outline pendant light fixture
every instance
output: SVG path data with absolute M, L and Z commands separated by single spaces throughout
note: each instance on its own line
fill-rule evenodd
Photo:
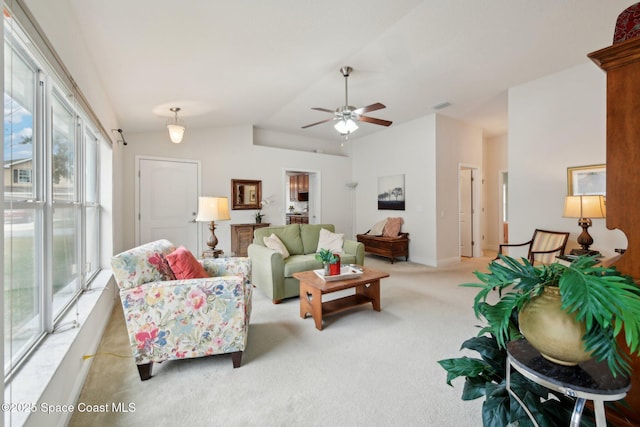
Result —
M 178 113 L 181 109 L 178 107 L 173 107 L 169 110 L 174 113 L 174 119 L 169 121 L 167 125 L 167 128 L 169 131 L 170 138 L 173 143 L 181 143 L 183 138 L 185 129 L 184 122 L 178 118 Z

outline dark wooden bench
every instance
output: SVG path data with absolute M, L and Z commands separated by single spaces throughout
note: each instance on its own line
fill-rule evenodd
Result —
M 368 252 L 389 258 L 393 264 L 396 257 L 404 257 L 408 262 L 409 250 L 409 233 L 401 233 L 396 237 L 373 236 L 366 234 L 357 234 L 357 241 L 363 243 L 365 252 Z

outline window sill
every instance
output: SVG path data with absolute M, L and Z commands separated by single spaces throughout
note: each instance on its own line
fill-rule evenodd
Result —
M 40 421 L 45 420 L 47 425 L 64 425 L 72 413 L 58 408 L 49 414 L 45 413 L 49 405 L 74 405 L 80 393 L 90 366 L 90 359 L 86 361 L 81 356 L 95 353 L 115 301 L 118 296 L 117 289 L 110 270 L 102 270 L 93 281 L 91 289 L 82 295 L 61 321 L 58 331 L 46 337 L 30 358 L 13 378 L 10 383 L 5 385 L 4 402 L 17 405 L 29 405 L 32 411 L 26 410 L 27 406 L 22 411 L 4 412 L 4 426 L 43 425 Z

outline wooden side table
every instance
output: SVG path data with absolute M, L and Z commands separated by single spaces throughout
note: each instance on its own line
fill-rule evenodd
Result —
M 231 224 L 231 252 L 238 257 L 247 257 L 247 247 L 253 242 L 254 232 L 256 228 L 267 227 L 271 225 L 268 223 L 250 223 L 246 224 Z
M 507 390 L 518 402 L 523 408 L 535 426 L 539 425 L 520 397 L 516 395 L 510 387 L 510 372 L 512 367 L 528 379 L 549 389 L 562 393 L 567 396 L 577 398 L 571 418 L 570 427 L 578 427 L 586 400 L 593 400 L 597 427 L 607 427 L 604 405 L 604 401 L 616 401 L 624 398 L 630 388 L 630 378 L 620 375 L 613 377 L 606 362 L 598 362 L 593 359 L 575 366 L 564 366 L 548 361 L 524 339 L 520 340 L 512 341 L 507 344 L 507 361 L 506 374 Z

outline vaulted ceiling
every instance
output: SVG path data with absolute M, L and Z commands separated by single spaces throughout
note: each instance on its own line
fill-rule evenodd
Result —
M 260 128 L 326 139 L 335 138 L 335 129 L 328 123 L 303 130 L 301 126 L 328 118 L 328 113 L 311 110 L 312 106 L 333 109 L 344 104 L 344 80 L 338 69 L 345 64 L 355 68 L 349 80 L 349 104 L 359 107 L 382 101 L 388 108 L 368 114 L 399 124 L 434 112 L 434 106 L 446 102 L 452 104 L 439 112 L 481 126 L 489 136 L 507 132 L 507 88 L 589 61 L 585 54 L 612 44 L 616 16 L 635 1 L 571 0 L 341 0 L 256 0 L 230 1 L 208 0 L 69 0 L 84 38 L 121 127 L 130 132 L 163 131 L 170 107 L 178 106 L 189 128 L 251 124 Z M 381 126 L 365 123 L 351 138 L 387 129 Z

